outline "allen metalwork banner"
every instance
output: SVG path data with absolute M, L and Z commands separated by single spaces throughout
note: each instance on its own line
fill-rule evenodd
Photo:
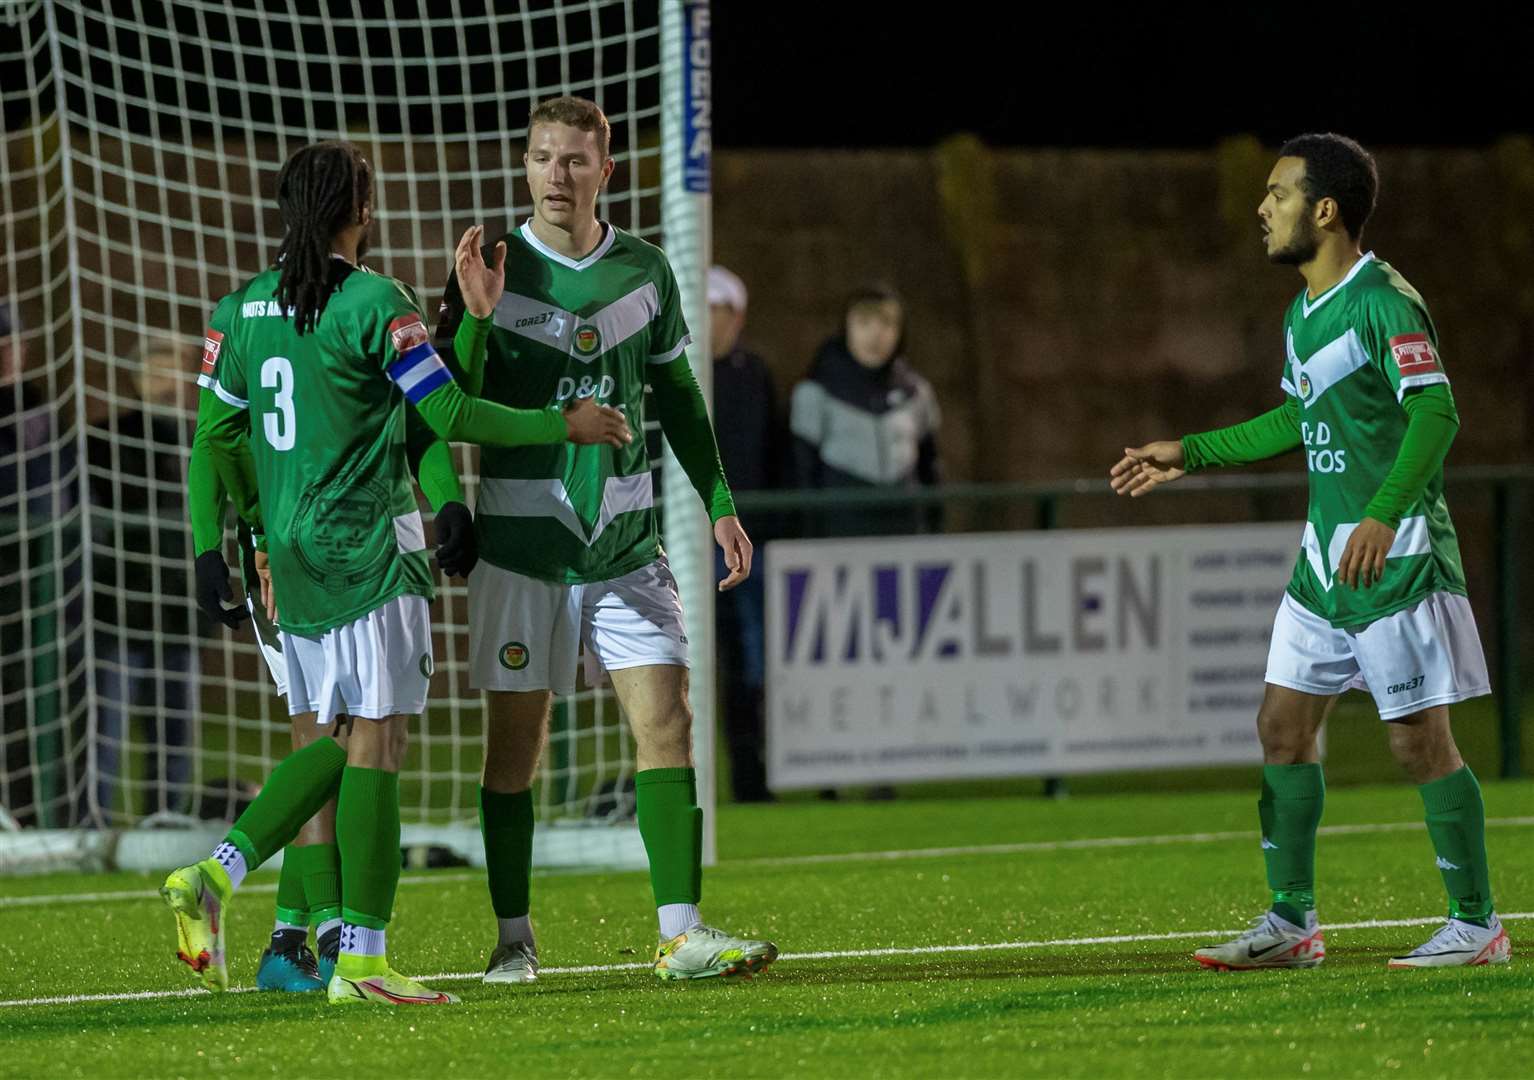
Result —
M 774 542 L 767 551 L 768 768 L 771 787 L 785 789 L 860 783 L 1052 774 L 1262 761 L 1255 729 L 1272 621 L 1296 560 L 1301 524 L 1272 524 Z

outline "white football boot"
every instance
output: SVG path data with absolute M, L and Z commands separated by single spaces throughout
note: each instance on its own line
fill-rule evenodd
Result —
M 1310 968 L 1318 966 L 1325 957 L 1324 941 L 1315 912 L 1307 913 L 1307 926 L 1301 928 L 1270 911 L 1252 921 L 1252 927 L 1230 942 L 1196 950 L 1193 957 L 1202 965 L 1215 970 L 1246 970 L 1262 968 Z
M 1406 955 L 1392 958 L 1387 965 L 1391 969 L 1458 966 L 1474 966 L 1507 963 L 1510 957 L 1510 943 L 1507 933 L 1497 917 L 1492 915 L 1486 928 L 1452 918 L 1425 943 Z

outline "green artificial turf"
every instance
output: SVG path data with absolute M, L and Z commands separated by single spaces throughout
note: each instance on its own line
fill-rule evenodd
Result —
M 1193 947 L 1240 929 L 1265 903 L 1254 792 L 969 799 L 728 807 L 719 812 L 720 864 L 706 873 L 703 911 L 710 922 L 777 941 L 787 955 L 766 975 L 739 985 L 670 985 L 631 965 L 646 961 L 656 936 L 644 873 L 541 875 L 534 884 L 534 914 L 546 976 L 533 988 L 488 988 L 467 976 L 483 967 L 494 930 L 486 889 L 477 871 L 407 873 L 390 936 L 394 966 L 411 974 L 460 976 L 439 983 L 464 997 L 459 1007 L 329 1010 L 320 996 L 248 993 L 0 1006 L 0 1077 L 377 1076 L 384 1077 L 631 1076 L 1409 1076 L 1525 1076 L 1534 1054 L 1534 967 L 1518 953 L 1534 936 L 1534 918 L 1508 919 L 1515 959 L 1502 968 L 1390 972 L 1384 960 L 1425 940 L 1435 925 L 1343 929 L 1347 922 L 1438 917 L 1446 908 L 1416 793 L 1406 784 L 1329 791 L 1324 827 L 1394 824 L 1398 829 L 1328 832 L 1319 841 L 1319 898 L 1329 957 L 1316 971 L 1203 972 L 1188 957 Z M 195 985 L 173 960 L 173 928 L 146 875 L 0 878 L 0 1000 L 182 990 Z M 1534 912 L 1534 783 L 1486 783 L 1486 803 L 1495 823 L 1488 831 L 1498 907 L 1506 915 Z M 232 984 L 249 987 L 272 915 L 272 875 L 253 875 L 229 912 Z M 36 903 L 37 897 L 113 893 L 115 898 Z M 1175 934 L 1192 936 L 1094 943 L 1073 940 Z M 593 964 L 613 970 L 559 971 Z

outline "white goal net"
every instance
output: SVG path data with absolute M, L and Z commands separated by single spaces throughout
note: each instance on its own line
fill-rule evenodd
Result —
M 414 284 L 433 309 L 462 229 L 480 222 L 493 237 L 529 214 L 521 166 L 527 114 L 535 101 L 570 93 L 596 98 L 612 121 L 616 172 L 599 208 L 603 218 L 668 247 L 696 340 L 693 363 L 707 357 L 702 283 L 708 255 L 706 196 L 682 197 L 681 90 L 662 57 L 683 55 L 681 1 L 506 2 L 502 0 L 363 0 L 315 5 L 288 0 L 32 0 L 0 5 L 0 199 L 0 650 L 4 761 L 0 779 L 0 871 L 32 830 L 68 830 L 75 839 L 111 828 L 226 820 L 288 750 L 287 711 L 272 689 L 249 630 L 213 628 L 195 610 L 185 487 L 202 331 L 215 300 L 272 259 L 282 233 L 274 198 L 276 172 L 293 149 L 319 138 L 345 138 L 363 147 L 377 174 L 369 265 Z M 541 862 L 614 864 L 643 859 L 632 820 L 632 742 L 612 695 L 598 685 L 557 703 L 538 793 Z M 449 843 L 474 857 L 483 706 L 467 679 L 466 599 L 461 583 L 446 584 L 433 611 L 439 661 L 429 713 L 414 731 L 401 787 L 407 843 Z M 666 492 L 666 542 L 689 608 L 697 669 L 711 666 L 710 547 L 678 494 Z M 709 677 L 695 697 L 700 773 L 711 774 Z M 462 471 L 474 496 L 473 456 L 460 448 Z

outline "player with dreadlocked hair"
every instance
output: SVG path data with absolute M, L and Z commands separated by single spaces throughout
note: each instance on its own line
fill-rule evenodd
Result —
M 277 304 L 292 311 L 295 332 L 311 331 L 349 264 L 332 256 L 331 236 L 352 223 L 357 207 L 371 204 L 371 167 L 355 148 L 336 141 L 304 147 L 288 161 L 278 176 L 278 201 L 287 229 L 278 256 Z M 284 850 L 276 896 L 274 929 L 257 965 L 256 982 L 259 989 L 286 992 L 325 990 L 337 964 L 342 927 L 340 858 L 335 835 L 336 806 L 333 798 L 309 820 Z M 278 695 L 287 696 L 287 668 L 277 627 L 249 597 L 255 583 L 254 548 L 249 528 L 240 528 L 237 539 L 249 595 L 244 606 L 224 606 L 232 595 L 222 546 L 226 496 L 208 447 L 209 423 L 200 423 L 189 467 L 189 499 L 196 552 L 198 602 L 210 617 L 234 629 L 250 618 Z M 472 517 L 456 493 L 456 477 L 449 462 L 436 461 L 440 483 L 430 487 L 443 490 L 449 501 L 436 505 L 438 559 L 447 574 L 465 575 L 473 544 Z M 207 369 L 199 374 L 200 420 L 227 408 L 214 392 L 217 354 L 223 331 L 209 330 Z M 294 751 L 327 736 L 311 710 L 291 715 L 291 744 Z M 365 250 L 366 234 L 357 246 L 359 259 Z M 315 950 L 308 948 L 310 927 L 314 930 Z
M 440 1004 L 456 1000 L 395 973 L 386 960 L 385 935 L 400 871 L 398 777 L 410 718 L 423 713 L 433 664 L 428 606 L 435 593 L 423 525 L 407 469 L 407 438 L 419 426 L 438 439 L 502 446 L 569 442 L 623 447 L 633 438 L 623 413 L 585 398 L 570 410 L 508 408 L 465 395 L 431 344 L 419 301 L 408 285 L 358 265 L 371 221 L 371 168 L 355 147 L 321 142 L 297 151 L 279 174 L 279 199 L 286 229 L 278 262 L 220 301 L 207 332 L 201 380 L 213 400 L 200 411 L 197 444 L 214 464 L 213 495 L 199 505 L 199 550 L 221 560 L 222 483 L 257 542 L 253 564 L 266 617 L 276 623 L 290 714 L 313 716 L 314 738 L 283 760 L 210 858 L 171 873 L 160 892 L 176 916 L 180 956 L 213 991 L 228 988 L 223 910 L 247 873 L 295 839 L 303 825 L 333 799 L 341 885 L 339 954 L 327 987 L 331 1003 Z M 438 513 L 439 560 L 449 572 L 465 575 L 475 562 L 471 523 L 448 452 L 427 450 L 418 467 L 422 489 Z M 480 229 L 474 226 L 459 243 L 457 268 L 471 309 L 487 313 L 505 283 L 501 258 L 491 267 L 479 254 Z M 219 612 L 230 594 L 225 566 L 199 571 L 200 600 Z
M 286 232 L 278 254 L 279 274 L 276 290 L 277 302 L 290 310 L 295 330 L 300 335 L 312 329 L 347 268 L 334 257 L 331 238 L 348 226 L 360 224 L 364 229 L 357 253 L 358 260 L 366 253 L 367 228 L 371 215 L 372 172 L 369 164 L 357 148 L 341 141 L 323 141 L 301 148 L 285 164 L 278 176 L 277 197 Z

